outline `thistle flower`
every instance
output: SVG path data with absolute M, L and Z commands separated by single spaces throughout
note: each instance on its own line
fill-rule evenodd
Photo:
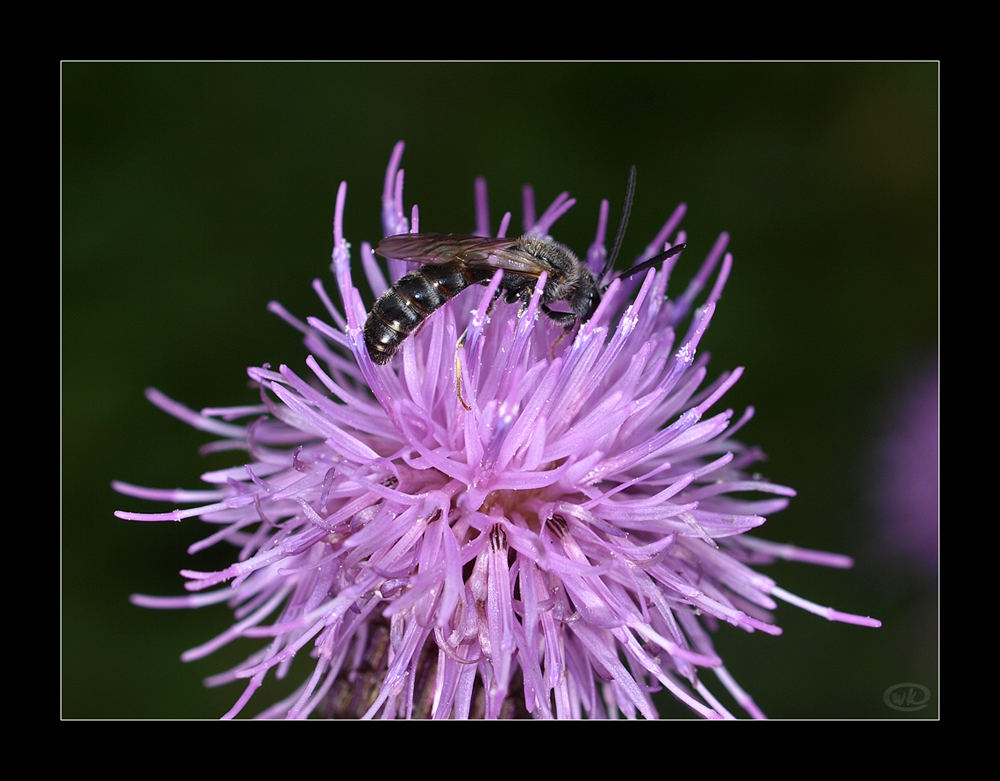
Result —
M 221 572 L 182 571 L 190 596 L 170 598 L 134 596 L 134 603 L 150 607 L 194 607 L 228 601 L 237 622 L 220 636 L 183 656 L 198 659 L 236 638 L 261 638 L 266 644 L 243 664 L 208 682 L 248 681 L 229 717 L 237 715 L 272 670 L 282 678 L 300 650 L 316 661 L 295 694 L 263 711 L 262 716 L 464 717 L 657 717 L 652 694 L 664 688 L 704 718 L 731 716 L 702 679 L 709 670 L 752 717 L 763 714 L 722 665 L 708 633 L 721 621 L 751 632 L 781 633 L 769 614 L 780 598 L 832 620 L 878 627 L 878 621 L 823 608 L 785 591 L 749 566 L 784 558 L 840 567 L 851 566 L 848 558 L 772 544 L 747 534 L 785 506 L 793 490 L 747 473 L 763 454 L 732 439 L 751 416 L 715 407 L 743 370 L 724 373 L 706 385 L 707 357 L 696 354 L 733 263 L 724 233 L 681 296 L 665 296 L 675 257 L 640 277 L 611 281 L 596 312 L 571 334 L 539 313 L 542 280 L 527 306 L 494 301 L 500 275 L 484 288 L 474 284 L 430 317 L 387 366 L 374 365 L 362 339 L 366 314 L 343 232 L 346 184 L 340 184 L 335 211 L 333 265 L 344 313 L 315 281 L 331 322 L 311 317 L 303 324 L 275 303 L 270 307 L 305 334 L 311 378 L 283 366 L 248 369 L 261 392 L 259 406 L 192 411 L 151 389 L 149 399 L 175 417 L 222 438 L 213 448 L 248 450 L 248 464 L 203 475 L 211 491 L 153 490 L 117 483 L 120 493 L 197 506 L 157 514 L 116 513 L 131 520 L 178 520 L 195 516 L 218 528 L 190 552 L 224 541 L 239 548 L 237 562 Z M 382 217 L 385 236 L 418 231 L 417 209 L 406 220 L 398 144 L 386 175 Z M 574 202 L 564 193 L 536 220 L 532 192 L 524 189 L 524 232 L 543 237 Z M 677 229 L 685 207 L 676 210 L 638 262 L 686 239 Z M 608 206 L 604 201 L 586 262 L 595 272 L 603 265 Z M 388 287 L 369 245 L 361 243 L 359 264 L 376 296 Z M 490 235 L 485 183 L 476 187 L 477 234 Z M 407 270 L 390 260 L 393 279 Z M 456 368 L 460 366 L 462 399 L 456 391 Z M 705 302 L 692 308 L 714 277 Z M 509 229 L 508 212 L 497 235 Z

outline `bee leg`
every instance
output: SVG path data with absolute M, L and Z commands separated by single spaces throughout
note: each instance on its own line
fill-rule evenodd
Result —
M 462 372 L 459 357 L 459 349 L 464 347 L 468 331 L 467 327 L 456 344 L 455 361 L 456 391 L 459 400 L 468 412 L 472 410 L 471 406 L 465 400 L 462 394 L 461 387 Z M 492 313 L 498 301 L 504 293 L 503 289 L 499 288 L 494 294 L 487 309 L 486 315 L 487 319 Z
M 551 349 L 552 357 L 555 358 L 556 356 L 555 354 L 557 345 L 572 331 L 575 322 L 564 328 L 564 329 L 553 343 Z
M 567 330 L 571 330 L 578 320 L 577 316 L 574 312 L 554 311 L 546 304 L 542 304 L 541 307 L 544 313 L 551 319 L 558 324 L 563 326 Z
M 559 312 L 551 310 L 547 305 L 542 304 L 542 310 L 548 317 L 558 324 L 562 325 L 564 329 L 553 343 L 551 349 L 553 358 L 555 358 L 555 350 L 557 346 L 562 340 L 574 327 L 578 321 L 577 315 L 572 312 Z
M 456 395 L 458 399 L 467 411 L 472 411 L 471 406 L 465 400 L 462 394 L 461 383 L 462 385 L 462 372 L 459 351 L 464 347 L 468 330 L 467 328 L 458 340 L 456 345 L 455 358 Z

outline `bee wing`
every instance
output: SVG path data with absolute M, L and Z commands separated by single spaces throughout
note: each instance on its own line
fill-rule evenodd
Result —
M 530 255 L 518 249 L 519 238 L 494 238 L 457 234 L 417 233 L 391 236 L 381 240 L 375 251 L 384 257 L 408 262 L 426 264 L 440 264 L 459 261 L 469 266 L 495 268 L 538 276 L 544 268 Z

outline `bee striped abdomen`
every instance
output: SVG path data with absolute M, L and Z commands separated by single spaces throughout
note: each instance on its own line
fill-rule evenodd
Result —
M 483 274 L 475 274 L 461 262 L 451 262 L 439 265 L 427 265 L 404 276 L 378 299 L 369 314 L 364 327 L 364 336 L 369 354 L 374 363 L 381 365 L 388 363 L 405 339 L 430 315 L 471 284 L 482 282 Z

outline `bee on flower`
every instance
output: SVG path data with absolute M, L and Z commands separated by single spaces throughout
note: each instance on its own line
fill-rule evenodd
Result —
M 487 212 L 485 183 L 477 182 L 475 232 L 469 235 L 422 232 L 416 207 L 403 208 L 402 142 L 393 151 L 383 191 L 383 241 L 375 250 L 388 259 L 389 283 L 367 241 L 353 253 L 343 234 L 347 184 L 340 185 L 335 209 L 333 267 L 340 302 L 313 283 L 328 315 L 300 321 L 275 303 L 270 308 L 304 333 L 310 377 L 283 366 L 249 368 L 261 398 L 253 407 L 193 411 L 153 390 L 147 396 L 165 411 L 248 453 L 248 463 L 204 475 L 209 491 L 156 490 L 115 483 L 122 494 L 193 506 L 164 513 L 117 513 L 127 520 L 203 519 L 213 532 L 191 551 L 226 542 L 238 550 L 233 565 L 219 572 L 184 571 L 190 596 L 132 598 L 147 607 L 194 607 L 226 601 L 234 609 L 234 625 L 184 658 L 197 659 L 238 638 L 253 638 L 261 647 L 243 664 L 208 681 L 211 685 L 243 680 L 246 688 L 227 716 L 236 716 L 270 675 L 285 676 L 295 655 L 312 658 L 309 673 L 290 697 L 265 708 L 260 717 L 497 718 L 658 717 L 652 694 L 666 689 L 694 713 L 709 719 L 734 715 L 718 696 L 725 691 L 742 712 L 760 718 L 761 710 L 728 672 L 710 640 L 716 624 L 780 635 L 771 613 L 780 599 L 836 621 L 879 627 L 878 620 L 834 611 L 789 593 L 753 567 L 781 558 L 847 568 L 847 557 L 773 544 L 750 534 L 794 495 L 794 490 L 751 475 L 762 452 L 733 438 L 753 415 L 719 407 L 743 369 L 711 376 L 700 346 L 731 269 L 727 234 L 720 236 L 682 294 L 668 296 L 667 285 L 685 242 L 681 205 L 624 274 L 614 275 L 634 182 L 610 254 L 605 247 L 610 208 L 601 204 L 594 244 L 581 256 L 551 238 L 552 227 L 575 202 L 563 193 L 537 219 L 531 189 L 525 187 L 523 229 L 513 240 L 508 212 L 494 231 Z M 362 290 L 378 299 L 367 311 Z

